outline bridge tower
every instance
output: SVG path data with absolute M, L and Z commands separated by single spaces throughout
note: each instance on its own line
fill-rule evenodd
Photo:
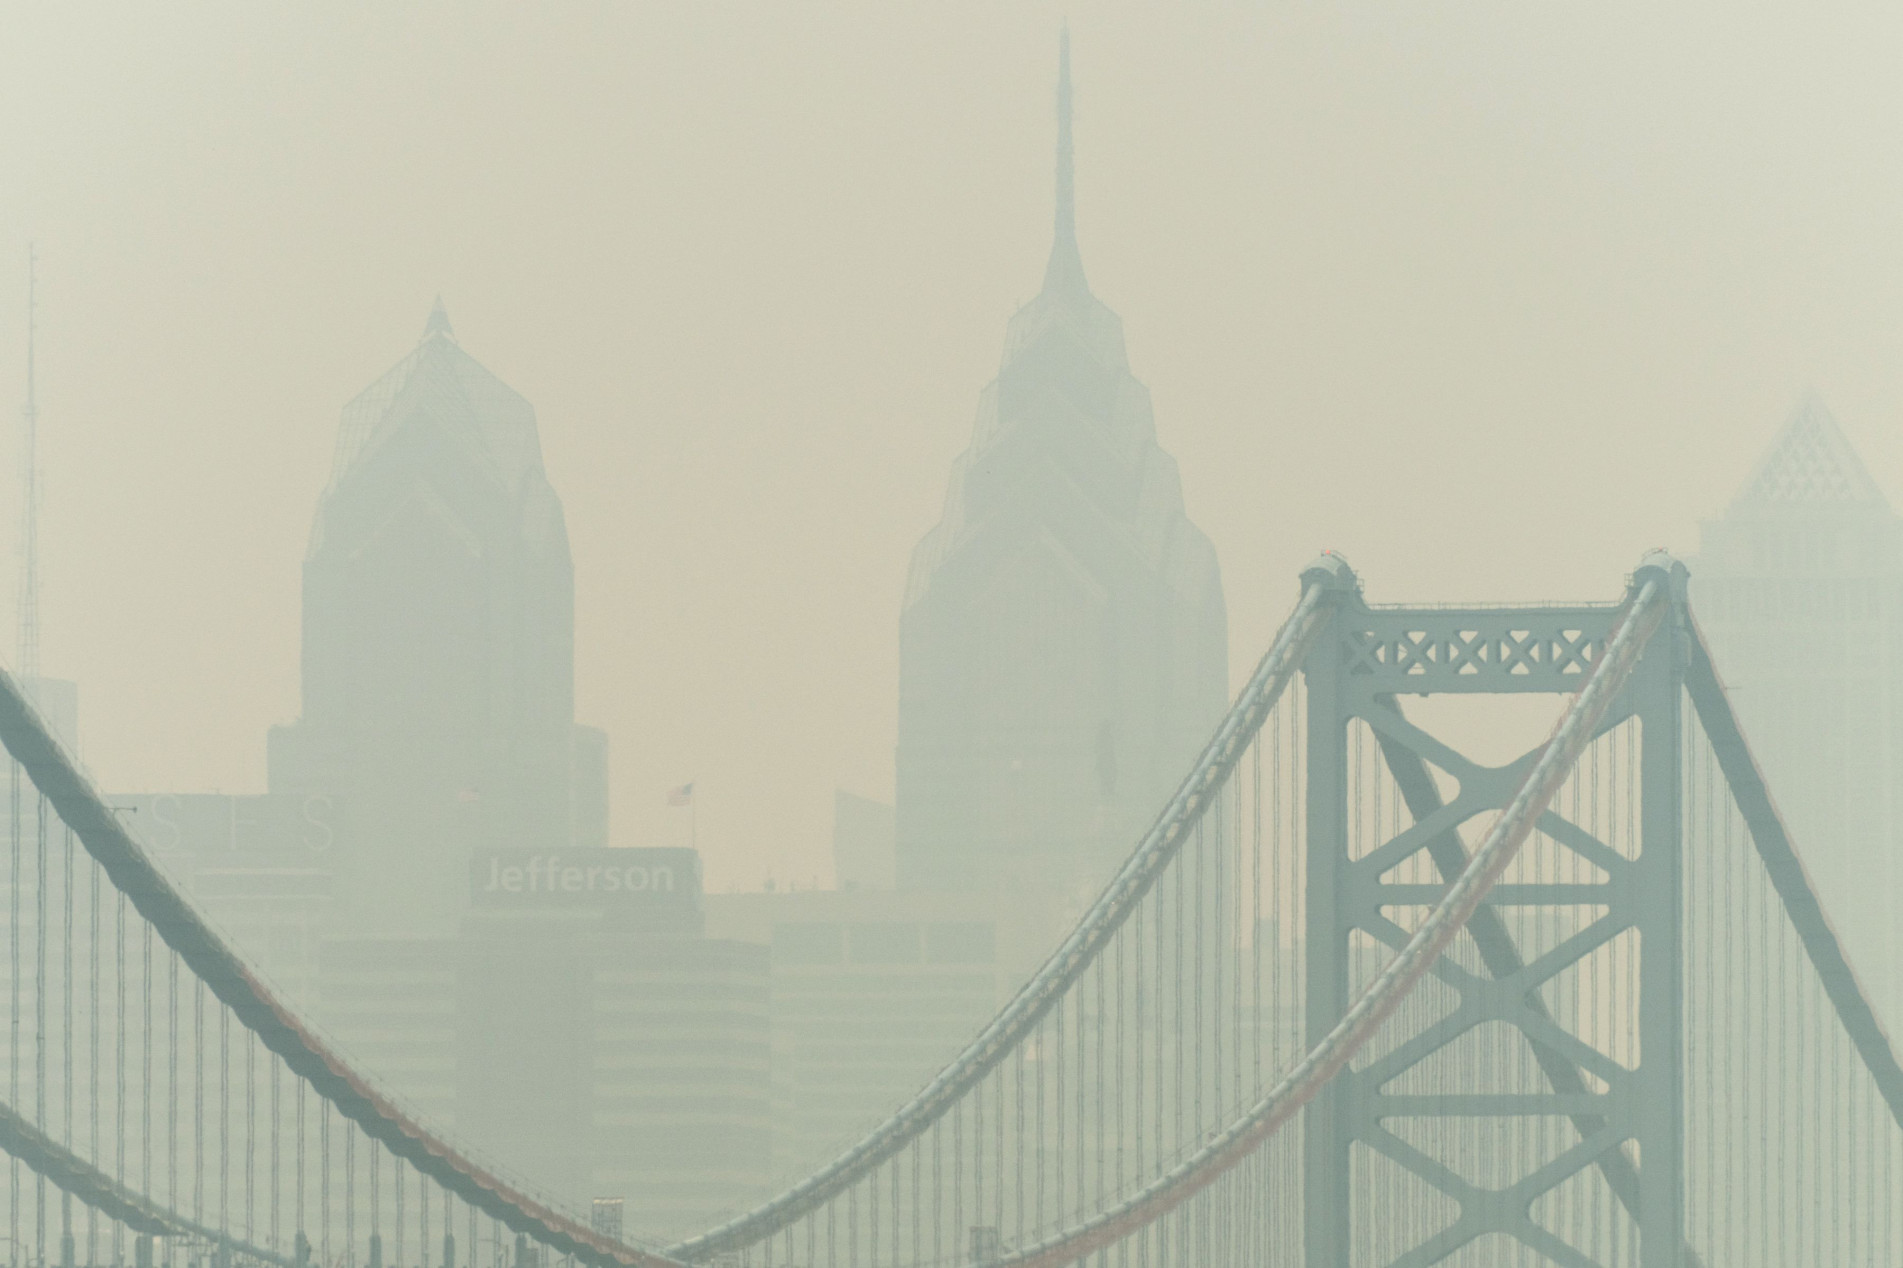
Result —
M 1570 802 L 1554 801 L 1531 842 L 1415 994 L 1420 1003 L 1396 1013 L 1374 1050 L 1348 1067 L 1309 1109 L 1304 1139 L 1307 1268 L 1345 1268 L 1351 1261 L 1431 1265 L 1474 1243 L 1498 1244 L 1499 1262 L 1519 1262 L 1514 1242 L 1566 1264 L 1597 1263 L 1538 1223 L 1535 1207 L 1559 1189 L 1592 1187 L 1624 1231 L 1617 1262 L 1679 1268 L 1684 1260 L 1681 767 L 1687 612 L 1684 566 L 1655 556 L 1674 609 L 1601 724 Z M 1368 607 L 1345 568 L 1335 582 L 1346 590 L 1335 625 L 1307 656 L 1306 1030 L 1311 1043 L 1330 1031 L 1372 973 L 1465 866 L 1474 846 L 1545 746 L 1493 767 L 1459 752 L 1461 710 L 1417 709 L 1443 721 L 1441 736 L 1408 717 L 1405 700 L 1438 696 L 1517 696 L 1578 691 L 1606 644 L 1620 611 L 1603 605 L 1490 608 Z M 1355 1241 L 1390 1213 L 1364 1209 L 1381 1192 L 1424 1214 L 1372 1259 Z M 1576 971 L 1590 960 L 1636 990 L 1601 999 L 1575 985 Z

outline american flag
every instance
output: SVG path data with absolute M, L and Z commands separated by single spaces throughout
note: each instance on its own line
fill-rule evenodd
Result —
M 693 804 L 694 783 L 690 781 L 669 791 L 666 804 L 670 807 L 687 807 Z

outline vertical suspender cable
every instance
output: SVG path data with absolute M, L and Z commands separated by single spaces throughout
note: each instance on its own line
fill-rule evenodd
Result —
M 330 1145 L 331 1123 L 331 1103 L 323 1098 L 318 1106 L 319 1124 L 319 1240 L 324 1268 L 331 1268 L 333 1261 L 331 1255 L 331 1156 Z M 448 1204 L 446 1199 L 445 1206 L 447 1215 Z
M 36 838 L 35 896 L 36 900 L 34 1015 L 35 1025 L 35 1125 L 43 1130 L 47 1127 L 46 1090 L 46 1051 L 47 1047 L 46 978 L 48 900 L 47 883 L 47 801 L 42 795 L 37 800 L 35 820 Z M 46 1189 L 44 1176 L 35 1172 L 35 1236 L 36 1260 L 41 1265 L 46 1264 Z
M 101 974 L 100 970 L 101 868 L 94 862 L 88 869 L 90 881 L 89 956 L 90 981 L 88 1038 L 89 1048 L 89 1154 L 95 1160 L 100 1159 L 100 1094 L 99 1050 Z M 87 1260 L 90 1265 L 99 1265 L 96 1210 L 89 1205 L 87 1211 Z
M 966 1236 L 963 1196 L 964 1188 L 964 1160 L 963 1137 L 964 1104 L 961 1100 L 951 1111 L 952 1123 L 952 1233 L 954 1244 L 953 1255 L 960 1255 Z
M 1026 1099 L 1025 1091 L 1026 1069 L 1025 1045 L 1019 1044 L 1013 1058 L 1014 1070 L 1015 1126 L 1014 1206 L 1015 1241 L 1022 1244 L 1026 1230 L 1027 1203 L 1025 1199 L 1027 1172 L 1026 1162 L 1027 1134 Z M 1034 1033 L 1033 1044 L 1042 1033 L 1040 1026 Z
M 124 892 L 117 892 L 115 906 L 114 949 L 115 1018 L 114 1027 L 114 1064 L 115 1068 L 114 1113 L 115 1142 L 114 1147 L 114 1178 L 123 1187 L 126 1177 L 126 1016 L 125 926 L 127 902 Z M 121 1230 L 116 1224 L 113 1237 L 115 1261 L 121 1256 Z
M 1069 1055 L 1067 1041 L 1068 1018 L 1073 1009 L 1072 991 L 1058 1000 L 1052 1011 L 1054 1024 L 1053 1083 L 1055 1134 L 1052 1173 L 1052 1185 L 1057 1213 L 1061 1217 L 1068 1211 L 1067 1168 L 1069 1149 L 1067 1126 L 1069 1117 L 1068 1072 Z M 1081 1141 L 1081 1123 L 1077 1133 Z M 1077 1036 L 1081 1043 L 1081 1026 Z
M 204 1084 L 205 1080 L 204 1015 L 205 988 L 202 979 L 193 976 L 192 1025 L 193 1029 L 192 1094 L 193 1124 L 193 1188 L 192 1211 L 194 1221 L 203 1225 L 205 1216 L 204 1191 Z
M 296 1234 L 300 1239 L 308 1240 L 309 1227 L 306 1220 L 306 1083 L 299 1077 L 294 1083 L 295 1103 L 294 1223 Z
M 994 1080 L 996 1085 L 995 1132 L 994 1155 L 995 1160 L 994 1211 L 992 1224 L 995 1238 L 1002 1238 L 1005 1225 L 1005 1167 L 1006 1155 L 1005 1136 L 1006 1132 L 1005 1085 L 1008 1067 L 1002 1063 L 995 1068 Z
M 1263 778 L 1262 742 L 1259 735 L 1250 749 L 1250 878 L 1248 887 L 1250 920 L 1249 943 L 1251 950 L 1251 1015 L 1249 1045 L 1251 1060 L 1250 1093 L 1259 1093 L 1262 1089 L 1263 986 L 1262 979 L 1262 920 Z M 1279 734 L 1278 720 L 1271 718 L 1265 727 L 1273 737 Z M 1239 1097 L 1238 1106 L 1246 1104 L 1246 1099 Z
M 393 1182 L 393 1247 L 392 1268 L 402 1268 L 405 1243 L 405 1208 L 406 1166 L 400 1158 L 392 1158 Z M 516 1268 L 527 1268 L 524 1264 Z
M 248 1030 L 243 1035 L 245 1062 L 245 1104 L 244 1127 L 245 1144 L 244 1157 L 244 1235 L 247 1242 L 256 1243 L 255 1200 L 256 1087 L 255 1076 L 256 1052 L 256 1036 Z
M 9 1051 L 9 1104 L 19 1105 L 19 1058 L 21 1043 L 21 902 L 23 827 L 22 822 L 21 769 L 17 763 L 10 763 L 10 914 L 9 927 L 10 945 L 9 978 L 11 993 L 11 1021 Z M 21 1221 L 19 1160 L 9 1155 L 9 1162 L 9 1261 L 17 1266 L 19 1262 Z
M 167 1167 L 169 1202 L 173 1209 L 178 1209 L 180 1174 L 179 1156 L 180 1136 L 178 1122 L 179 1115 L 180 1017 L 179 1010 L 180 988 L 180 959 L 174 951 L 168 958 L 167 1081 L 167 1132 Z
M 1093 1138 L 1096 1187 L 1100 1202 L 1107 1191 L 1106 1149 L 1107 1145 L 1106 1114 L 1106 1048 L 1107 994 L 1105 978 L 1107 967 L 1101 952 L 1094 967 L 1095 991 L 1093 1024 L 1095 1053 L 1094 1100 L 1095 1119 Z
M 62 904 L 64 915 L 62 938 L 64 954 L 62 968 L 62 1068 L 63 1132 L 66 1142 L 75 1143 L 73 1057 L 74 1029 L 74 901 L 73 894 L 75 841 L 70 829 L 62 826 L 63 860 Z M 68 1246 L 73 1233 L 71 1194 L 63 1189 L 60 1195 L 62 1246 L 62 1257 L 70 1257 Z
M 1125 1062 L 1128 1033 L 1125 1010 L 1127 969 L 1125 952 L 1128 939 L 1128 926 L 1119 930 L 1113 942 L 1113 975 L 1115 986 L 1114 1072 L 1112 1094 L 1114 1121 L 1114 1150 L 1115 1166 L 1112 1191 L 1121 1194 L 1126 1179 L 1126 1109 Z M 1127 1243 L 1122 1247 L 1121 1258 L 1127 1262 L 1128 1248 Z
M 1047 1020 L 1037 1031 L 1036 1087 L 1034 1092 L 1035 1144 L 1036 1174 L 1033 1188 L 1031 1226 L 1041 1234 L 1044 1227 L 1045 1214 L 1046 1154 L 1051 1144 L 1047 1132 L 1046 1107 L 1046 1078 L 1053 1051 L 1052 1044 L 1061 1012 L 1060 1008 L 1055 1017 Z
M 1238 1114 L 1247 1104 L 1243 1066 L 1244 986 L 1245 966 L 1242 960 L 1245 912 L 1244 885 L 1248 874 L 1243 855 L 1247 839 L 1244 829 L 1244 790 L 1240 775 L 1232 773 L 1231 784 L 1235 806 L 1230 833 L 1233 842 L 1225 848 L 1223 856 L 1231 870 L 1230 899 L 1230 932 L 1225 954 L 1234 956 L 1231 974 L 1231 1018 L 1230 1057 L 1232 1088 L 1228 1102 Z M 1259 737 L 1250 745 L 1252 754 L 1259 746 Z
M 1189 988 L 1188 944 L 1186 926 L 1185 892 L 1190 869 L 1180 860 L 1173 870 L 1174 874 L 1175 955 L 1174 960 L 1174 1107 L 1174 1129 L 1171 1152 L 1180 1152 L 1188 1138 L 1185 1121 L 1188 1103 L 1187 1037 L 1186 996 Z M 1201 842 L 1202 826 L 1199 820 L 1196 829 L 1196 841 Z
M 218 1010 L 218 1057 L 219 1075 L 218 1126 L 219 1232 L 228 1236 L 230 1229 L 229 1194 L 230 1159 L 230 1107 L 231 1095 L 229 1073 L 229 1010 L 220 1006 Z
M 1151 904 L 1147 901 L 1133 913 L 1131 924 L 1133 949 L 1132 964 L 1132 997 L 1133 1015 L 1131 1032 L 1133 1079 L 1131 1106 L 1134 1169 L 1138 1175 L 1146 1174 L 1150 1164 L 1145 1158 L 1145 1113 L 1146 1065 L 1145 1020 L 1146 1014 L 1146 918 Z M 1147 1262 L 1147 1240 L 1140 1236 L 1137 1249 L 1139 1262 Z

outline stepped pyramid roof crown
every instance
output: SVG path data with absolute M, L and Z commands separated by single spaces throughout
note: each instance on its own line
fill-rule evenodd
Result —
M 321 499 L 307 553 L 315 558 L 338 524 L 371 525 L 377 518 L 363 508 L 425 491 L 429 501 L 452 483 L 467 490 L 479 503 L 498 507 L 530 537 L 549 539 L 562 537 L 560 506 L 545 478 L 534 407 L 461 348 L 439 296 L 431 310 L 418 344 L 410 353 L 344 406 L 329 483 Z
M 1786 509 L 1819 509 L 1823 508 L 1889 510 L 1888 502 L 1828 409 L 1814 393 L 1801 402 L 1746 483 L 1730 509 L 1735 513 L 1766 513 Z
M 460 347 L 440 297 L 436 299 L 416 349 L 345 406 L 333 468 L 332 487 L 403 428 L 423 423 L 437 427 L 507 490 L 519 489 L 525 476 L 541 472 L 541 454 L 533 406 Z
M 942 566 L 992 526 L 1007 534 L 1021 534 L 1029 521 L 1060 527 L 1055 534 L 1094 551 L 1125 550 L 1141 558 L 1186 595 L 1216 586 L 1213 548 L 1186 518 L 1176 463 L 1157 443 L 1147 390 L 1130 372 L 1121 319 L 1089 288 L 1077 239 L 1070 46 L 1067 28 L 1060 37 L 1056 100 L 1054 207 L 1051 246 L 1040 289 L 1008 322 L 999 376 L 983 393 L 971 444 L 955 465 L 942 518 L 914 552 L 905 601 L 908 607 L 926 595 Z

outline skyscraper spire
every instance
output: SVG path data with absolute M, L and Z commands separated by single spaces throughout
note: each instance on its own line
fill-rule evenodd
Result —
M 1057 124 L 1054 238 L 1044 283 L 1045 293 L 1088 294 L 1088 288 L 1075 233 L 1074 155 L 1072 129 L 1072 99 L 1069 34 L 1067 24 L 1060 33 L 1059 64 L 1057 91 Z
M 38 494 L 37 483 L 37 430 L 38 418 L 35 375 L 36 297 L 36 251 L 29 245 L 26 399 L 23 409 L 22 498 L 18 616 L 17 670 L 24 678 L 36 678 L 39 672 L 39 595 L 37 545 Z
M 445 305 L 439 292 L 429 313 L 422 339 L 427 340 L 439 334 L 447 336 L 453 340 L 454 333 L 448 318 Z
M 1148 391 L 1130 371 L 1120 318 L 1090 294 L 1076 240 L 1069 33 L 1058 50 L 1054 238 L 1042 291 L 1011 315 L 997 376 L 982 395 L 970 445 L 954 466 L 942 517 L 914 550 L 901 617 L 894 857 L 900 889 L 1009 891 L 1056 921 L 1116 867 L 1151 804 L 1159 804 L 1224 707 L 1228 690 L 1227 621 L 1215 548 L 1187 517 L 1176 463 L 1159 445 Z

